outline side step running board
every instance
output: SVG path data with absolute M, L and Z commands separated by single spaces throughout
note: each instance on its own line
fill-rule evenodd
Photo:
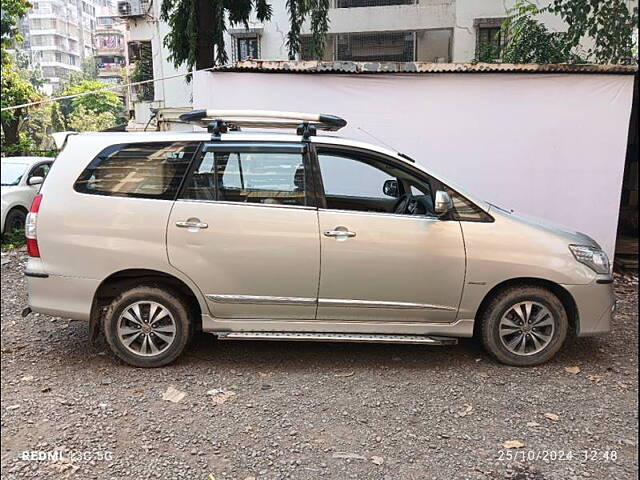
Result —
M 459 341 L 455 338 L 436 336 L 414 335 L 365 334 L 328 333 L 286 332 L 213 332 L 221 340 L 260 340 L 283 341 L 307 341 L 330 342 L 378 343 L 411 344 L 443 345 L 455 345 Z

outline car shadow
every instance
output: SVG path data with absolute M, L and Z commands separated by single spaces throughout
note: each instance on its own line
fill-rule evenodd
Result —
M 508 368 L 499 364 L 486 353 L 478 340 L 471 338 L 460 339 L 458 345 L 446 346 L 430 346 L 407 344 L 315 342 L 291 341 L 229 341 L 217 340 L 214 336 L 202 333 L 197 335 L 182 359 L 181 363 L 213 362 L 219 367 L 238 368 L 276 368 L 285 365 L 287 369 L 303 370 L 308 369 L 360 369 L 386 367 L 397 369 L 410 368 L 441 369 L 464 365 L 475 365 L 481 362 Z M 556 357 L 546 364 L 576 364 L 596 362 L 607 356 L 601 340 L 596 338 L 571 339 Z
M 173 365 L 181 369 L 186 368 L 190 369 L 211 366 L 221 369 L 307 371 L 381 368 L 396 369 L 416 369 L 439 370 L 467 365 L 474 366 L 481 363 L 485 368 L 490 365 L 502 368 L 518 368 L 501 365 L 488 355 L 477 340 L 472 338 L 462 338 L 457 345 L 441 346 L 430 346 L 406 344 L 315 342 L 293 341 L 263 341 L 243 340 L 223 341 L 210 334 L 198 332 L 184 353 Z M 93 344 L 89 343 L 87 326 L 82 322 L 72 322 L 68 329 L 55 332 L 49 338 L 56 347 L 48 348 L 48 353 L 86 366 L 100 368 L 107 364 L 126 365 L 111 354 L 103 335 Z M 571 339 L 554 359 L 544 365 L 575 365 L 594 363 L 609 363 L 613 346 L 601 338 Z

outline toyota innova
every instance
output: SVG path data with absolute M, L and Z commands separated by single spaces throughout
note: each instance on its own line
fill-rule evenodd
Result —
M 174 361 L 184 350 L 195 331 L 210 332 L 222 340 L 249 339 L 403 343 L 433 345 L 454 344 L 458 338 L 477 336 L 488 352 L 500 362 L 520 366 L 538 365 L 559 352 L 569 335 L 588 336 L 608 332 L 615 305 L 609 261 L 600 246 L 588 236 L 527 219 L 494 206 L 458 188 L 402 154 L 377 146 L 317 132 L 337 130 L 347 123 L 336 116 L 285 112 L 197 110 L 184 115 L 184 120 L 209 128 L 196 132 L 87 133 L 69 135 L 31 207 L 26 223 L 29 301 L 25 314 L 31 311 L 89 321 L 92 340 L 102 331 L 115 355 L 131 365 L 154 368 Z M 250 127 L 295 129 L 292 133 L 252 131 Z

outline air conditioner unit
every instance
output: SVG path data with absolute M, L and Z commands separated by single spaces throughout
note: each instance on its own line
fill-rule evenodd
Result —
M 141 0 L 122 0 L 117 2 L 118 15 L 122 17 L 140 16 L 146 13 L 143 8 L 143 3 L 147 4 Z

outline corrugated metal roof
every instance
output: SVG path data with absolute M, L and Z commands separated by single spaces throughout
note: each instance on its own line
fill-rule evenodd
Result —
M 508 73 L 577 73 L 626 74 L 638 74 L 638 65 L 603 65 L 581 64 L 551 64 L 541 65 L 537 64 L 477 63 L 438 63 L 416 62 L 361 62 L 339 61 L 304 61 L 260 60 L 246 60 L 223 66 L 217 67 L 213 71 L 240 72 L 246 71 L 270 73 L 338 73 L 361 74 L 392 73 Z

